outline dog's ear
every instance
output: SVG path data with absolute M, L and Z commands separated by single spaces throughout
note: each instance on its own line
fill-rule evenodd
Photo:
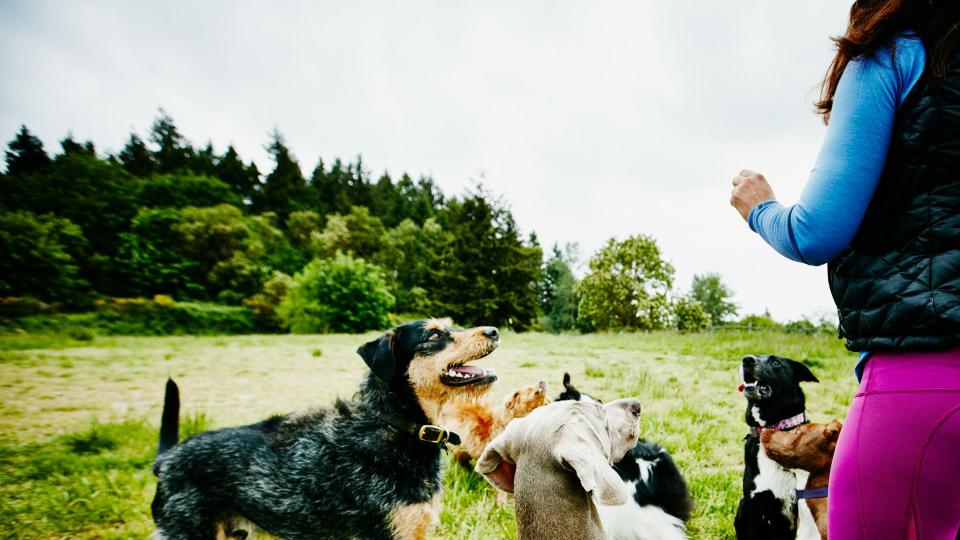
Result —
M 509 452 L 509 424 L 508 429 L 490 443 L 486 447 L 477 461 L 475 468 L 476 472 L 480 473 L 489 483 L 501 490 L 510 493 L 514 493 L 514 483 L 516 471 L 516 465 Z
M 793 370 L 794 376 L 797 382 L 819 382 L 819 381 L 805 364 L 789 359 L 783 359 L 789 362 Z
M 828 440 L 836 440 L 839 436 L 842 426 L 841 422 L 835 418 L 828 424 L 824 427 L 823 434 L 824 438 Z
M 520 391 L 515 391 L 505 405 L 508 410 L 512 410 L 516 405 L 518 401 L 520 395 Z
M 556 447 L 556 453 L 560 463 L 564 468 L 575 472 L 584 490 L 588 493 L 593 493 L 597 496 L 600 503 L 608 505 L 621 505 L 627 502 L 629 494 L 623 482 L 598 449 L 578 441 L 563 441 Z
M 396 367 L 397 361 L 393 351 L 393 343 L 395 335 L 392 331 L 379 338 L 369 342 L 360 347 L 357 351 L 370 369 L 377 377 L 386 382 L 390 382 L 396 377 Z

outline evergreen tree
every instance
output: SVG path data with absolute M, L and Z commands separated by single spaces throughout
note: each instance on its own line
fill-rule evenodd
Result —
M 4 204 L 13 209 L 43 214 L 50 213 L 69 220 L 80 227 L 94 254 L 80 269 L 81 277 L 94 284 L 98 291 L 111 294 L 119 292 L 114 288 L 119 284 L 115 279 L 109 260 L 116 252 L 120 233 L 126 230 L 132 217 L 137 213 L 138 198 L 141 187 L 140 181 L 129 176 L 119 165 L 85 153 L 69 153 L 59 155 L 41 172 L 28 176 L 3 176 L 0 180 L 0 191 Z
M 141 139 L 135 133 L 131 133 L 126 144 L 117 157 L 125 170 L 133 176 L 141 178 L 147 178 L 156 173 L 157 167 L 152 154 Z
M 438 210 L 443 206 L 443 196 L 430 177 L 422 177 L 415 183 L 408 174 L 404 173 L 396 184 L 397 202 L 395 206 L 395 213 L 392 221 L 400 222 L 408 218 L 421 225 L 425 220 L 436 215 Z
M 31 174 L 43 170 L 50 165 L 51 159 L 44 150 L 42 141 L 31 133 L 24 124 L 13 140 L 8 143 L 8 149 L 5 154 L 7 175 L 14 176 Z
M 230 185 L 232 190 L 244 200 L 247 205 L 251 205 L 257 194 L 259 186 L 259 173 L 252 161 L 250 166 L 245 165 L 233 145 L 230 145 L 222 156 L 216 160 L 215 175 L 222 181 Z
M 312 175 L 310 185 L 314 194 L 315 206 L 318 212 L 322 215 L 338 213 L 343 214 L 349 213 L 352 206 L 350 192 L 350 186 L 352 182 L 352 173 L 349 166 L 345 167 L 340 159 L 335 159 L 329 171 L 325 170 L 323 162 L 319 162 Z
M 205 147 L 194 153 L 190 157 L 188 165 L 188 169 L 194 173 L 211 177 L 215 177 L 217 173 L 214 150 L 212 144 L 209 140 Z
M 541 248 L 523 243 L 510 212 L 499 200 L 493 199 L 480 185 L 461 200 L 453 199 L 447 204 L 444 215 L 446 226 L 451 235 L 439 263 L 435 280 L 439 286 L 435 288 L 438 306 L 458 321 L 473 325 L 504 325 L 520 330 L 529 329 L 536 317 L 538 304 L 537 285 L 540 280 L 542 253 Z
M 255 208 L 262 197 L 264 183 L 260 172 L 255 162 L 251 161 L 247 168 L 249 180 L 253 186 L 248 197 L 244 199 L 247 203 L 248 207 Z
M 159 172 L 164 173 L 182 172 L 188 169 L 192 149 L 179 132 L 172 119 L 164 110 L 160 108 L 158 115 L 151 128 L 150 135 L 150 140 L 155 144 L 157 148 L 153 155 Z
M 369 173 L 363 168 L 362 156 L 358 156 L 355 164 L 348 168 L 349 173 L 348 182 L 348 193 L 351 206 L 364 206 L 369 208 L 371 204 L 370 199 L 370 190 Z
M 400 222 L 393 222 L 396 217 L 396 208 L 399 203 L 397 191 L 388 173 L 385 171 L 375 184 L 370 187 L 369 194 L 369 207 L 372 214 L 380 218 L 388 228 L 397 226 Z
M 543 279 L 540 286 L 541 300 L 541 308 L 545 317 L 543 326 L 547 331 L 558 332 L 572 329 L 576 327 L 579 298 L 576 291 L 577 281 L 572 270 L 578 259 L 576 244 L 567 244 L 563 250 L 555 243 L 550 257 L 544 265 Z
M 95 148 L 92 141 L 87 141 L 82 145 L 73 138 L 72 131 L 65 138 L 60 141 L 63 155 L 70 154 L 84 154 L 90 156 L 95 156 L 96 154 Z
M 323 216 L 333 211 L 329 201 L 333 199 L 334 195 L 332 185 L 328 183 L 328 174 L 325 168 L 325 165 L 321 157 L 313 170 L 308 183 L 308 190 L 310 193 L 311 207 L 318 215 Z
M 299 164 L 286 145 L 280 133 L 275 130 L 271 135 L 271 140 L 266 149 L 274 159 L 275 168 L 265 179 L 262 196 L 259 201 L 259 210 L 275 212 L 280 219 L 284 223 L 291 212 L 302 208 L 306 193 L 306 182 L 302 174 Z

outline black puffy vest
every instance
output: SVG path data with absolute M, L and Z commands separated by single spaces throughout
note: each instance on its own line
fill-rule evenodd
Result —
M 952 55 L 945 78 L 937 78 L 930 73 L 930 66 L 899 109 L 884 172 L 860 228 L 851 244 L 827 266 L 831 291 L 839 312 L 839 335 L 846 339 L 846 348 L 857 351 L 900 350 L 936 350 L 960 346 L 960 54 L 959 50 Z

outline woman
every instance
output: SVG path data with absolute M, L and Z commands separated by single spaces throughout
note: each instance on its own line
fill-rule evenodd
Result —
M 829 284 L 840 315 L 839 331 L 849 349 L 861 352 L 855 371 L 862 384 L 852 403 L 835 454 L 829 488 L 829 530 L 831 538 L 875 540 L 893 538 L 956 539 L 960 530 L 960 0 L 859 0 L 853 4 L 847 33 L 836 40 L 839 49 L 824 81 L 818 109 L 829 125 L 825 142 L 800 201 L 791 207 L 779 204 L 763 175 L 744 169 L 733 181 L 731 203 L 766 242 L 789 259 L 813 265 L 828 263 Z

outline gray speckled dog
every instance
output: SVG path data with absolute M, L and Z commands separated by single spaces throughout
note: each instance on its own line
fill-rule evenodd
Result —
M 453 332 L 448 321 L 428 320 L 403 325 L 357 350 L 370 369 L 354 401 L 338 401 L 333 408 L 275 417 L 260 423 L 202 433 L 177 444 L 179 393 L 173 381 L 168 382 L 158 455 L 153 469 L 159 480 L 152 510 L 159 539 L 208 540 L 215 538 L 247 538 L 256 532 L 249 525 L 285 539 L 423 539 L 436 516 L 441 484 L 440 449 L 451 434 L 432 424 L 440 408 L 450 400 L 476 397 L 487 391 L 497 377 L 492 370 L 465 365 L 494 351 L 500 336 L 492 326 Z
M 604 534 L 595 500 L 610 505 L 622 505 L 628 501 L 629 492 L 610 463 L 620 460 L 637 443 L 640 402 L 633 398 L 626 398 L 605 405 L 574 401 L 559 401 L 536 409 L 526 417 L 514 420 L 486 447 L 475 467 L 490 483 L 502 490 L 515 494 L 518 536 L 522 540 L 604 540 Z

